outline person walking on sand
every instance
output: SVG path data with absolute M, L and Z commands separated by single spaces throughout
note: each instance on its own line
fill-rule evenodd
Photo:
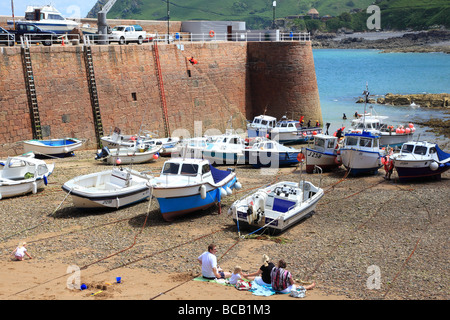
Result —
M 32 259 L 33 258 L 29 255 L 25 246 L 26 246 L 26 242 L 20 242 L 18 246 L 11 254 L 11 255 L 15 255 L 14 256 L 17 261 L 23 261 L 25 255 L 26 255 L 30 258 L 28 259 Z
M 211 244 L 208 246 L 208 250 L 198 257 L 199 264 L 201 265 L 203 278 L 210 280 L 219 279 L 223 279 L 231 277 L 231 273 L 223 271 L 217 264 L 217 258 L 216 256 L 217 248 L 215 244 Z
M 258 285 L 265 286 L 271 286 L 271 275 L 270 275 L 272 270 L 275 266 L 270 260 L 268 256 L 265 253 L 262 258 L 262 261 L 263 265 L 256 272 L 247 274 L 243 274 L 244 277 L 248 279 L 253 279 Z

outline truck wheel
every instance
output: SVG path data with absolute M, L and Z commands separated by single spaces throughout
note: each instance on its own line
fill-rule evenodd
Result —
M 125 43 L 125 38 L 123 37 L 122 36 L 119 40 L 119 45 L 124 45 Z
M 143 44 L 143 37 L 141 36 L 139 36 L 138 40 L 138 44 L 141 45 Z
M 44 46 L 51 46 L 52 45 L 52 41 L 50 40 L 44 40 L 43 43 Z

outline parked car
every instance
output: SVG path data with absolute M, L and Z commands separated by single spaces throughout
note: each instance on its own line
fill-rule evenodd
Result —
M 139 44 L 143 43 L 147 36 L 146 31 L 143 31 L 142 27 L 138 25 L 118 25 L 120 26 L 115 26 L 112 30 L 111 34 L 109 34 L 109 42 L 117 42 L 121 45 L 126 44 L 130 42 L 136 42 Z
M 44 46 L 51 46 L 53 42 L 57 41 L 58 37 L 56 33 L 52 31 L 47 31 L 40 28 L 33 24 L 20 22 L 15 22 L 15 30 L 11 30 L 15 35 L 16 41 L 19 42 L 21 36 L 27 36 L 29 40 L 33 43 L 38 42 L 42 42 Z
M 4 44 L 8 46 L 14 46 L 15 42 L 15 35 L 7 30 L 1 27 L 0 28 L 0 44 Z

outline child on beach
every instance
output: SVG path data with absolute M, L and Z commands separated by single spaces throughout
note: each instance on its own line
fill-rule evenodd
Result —
M 230 278 L 229 281 L 230 284 L 235 285 L 238 281 L 238 280 L 242 279 L 243 275 L 242 274 L 242 268 L 239 266 L 235 266 L 233 273 L 232 273 Z
M 19 243 L 18 247 L 10 254 L 14 256 L 17 261 L 23 261 L 25 255 L 26 255 L 30 258 L 28 259 L 32 259 L 32 258 L 28 253 L 26 247 L 25 249 L 26 242 L 21 242 L 23 243 Z

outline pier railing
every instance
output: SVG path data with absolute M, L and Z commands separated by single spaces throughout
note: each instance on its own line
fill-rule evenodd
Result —
M 145 43 L 157 42 L 162 44 L 167 43 L 173 43 L 177 44 L 198 42 L 202 43 L 209 42 L 304 42 L 312 40 L 310 34 L 302 32 L 298 33 L 291 32 L 287 33 L 282 33 L 275 30 L 270 31 L 242 31 L 230 33 L 213 33 L 215 32 L 194 34 L 192 33 L 171 33 L 169 34 L 147 33 L 147 37 L 142 41 Z M 102 45 L 111 43 L 107 35 L 97 34 L 86 34 L 82 36 L 75 34 L 54 35 L 42 34 L 26 34 L 15 41 L 23 47 L 28 47 L 32 44 L 43 44 L 49 46 L 54 44 L 65 45 L 77 45 L 83 43 L 89 45 Z

